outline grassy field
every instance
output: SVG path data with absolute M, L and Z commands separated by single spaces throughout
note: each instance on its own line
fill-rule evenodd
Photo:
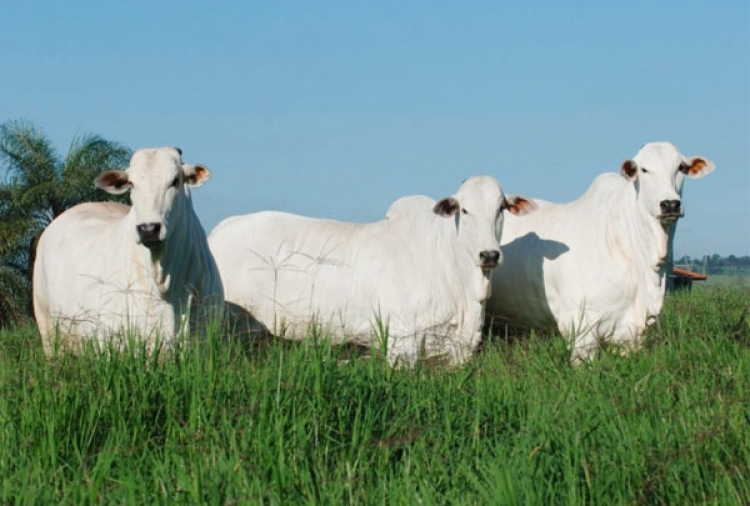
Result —
M 746 289 L 750 289 L 750 276 L 743 274 L 711 274 L 706 281 L 696 282 L 696 285 L 701 283 L 710 288 L 718 288 L 737 287 Z
M 491 341 L 470 365 L 454 372 L 426 366 L 410 371 L 389 369 L 380 358 L 339 360 L 351 350 L 331 349 L 324 344 L 273 343 L 247 350 L 217 338 L 186 346 L 160 362 L 137 353 L 67 356 L 45 361 L 33 325 L 0 334 L 0 503 L 125 503 L 154 504 L 199 503 L 386 504 L 749 504 L 750 496 L 750 290 L 704 288 L 670 297 L 658 328 L 651 330 L 646 351 L 625 359 L 608 353 L 592 364 L 571 368 L 565 343 L 556 335 L 535 335 L 511 342 Z

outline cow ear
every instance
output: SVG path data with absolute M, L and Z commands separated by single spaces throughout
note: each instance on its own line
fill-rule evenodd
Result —
M 630 159 L 623 162 L 620 169 L 620 172 L 622 176 L 631 181 L 633 181 L 637 178 L 638 170 L 638 165 L 634 160 Z
M 114 195 L 119 195 L 124 193 L 130 189 L 132 185 L 129 181 L 128 173 L 123 170 L 109 170 L 100 174 L 94 181 L 96 187 Z
M 531 200 L 521 196 L 506 196 L 506 200 L 504 205 L 503 210 L 507 210 L 518 217 L 538 208 L 537 204 Z
M 197 188 L 205 184 L 211 177 L 211 171 L 206 167 L 199 164 L 192 165 L 185 164 L 183 167 L 183 171 L 185 175 L 187 184 L 191 187 Z
M 460 207 L 458 200 L 453 197 L 446 197 L 437 202 L 434 207 L 433 210 L 435 214 L 445 217 L 449 217 L 455 215 L 459 211 Z
M 689 158 L 680 166 L 680 170 L 691 178 L 700 178 L 709 174 L 715 170 L 715 163 L 705 157 L 694 156 L 696 157 Z

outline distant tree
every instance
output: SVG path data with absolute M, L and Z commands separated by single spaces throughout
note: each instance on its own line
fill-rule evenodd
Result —
M 5 163 L 5 181 L 0 183 L 0 275 L 0 324 L 4 323 L 2 315 L 3 307 L 17 308 L 19 299 L 27 312 L 30 305 L 29 293 L 37 240 L 49 223 L 66 210 L 80 202 L 91 201 L 113 200 L 112 196 L 95 188 L 92 181 L 102 170 L 125 167 L 129 161 L 130 149 L 96 135 L 82 135 L 74 138 L 65 157 L 61 158 L 57 155 L 49 139 L 29 122 L 17 119 L 0 125 L 0 160 Z M 7 309 L 6 313 L 11 316 L 16 310 Z M 10 299 L 15 297 L 15 302 L 11 304 Z
M 29 309 L 28 305 L 29 279 L 24 274 L 25 263 L 24 258 L 24 253 L 20 247 L 26 236 L 27 223 L 19 217 L 13 216 L 8 210 L 9 203 L 4 196 L 0 196 L 0 214 L 5 219 L 0 219 L 0 327 L 4 327 L 9 323 L 18 320 L 28 313 Z

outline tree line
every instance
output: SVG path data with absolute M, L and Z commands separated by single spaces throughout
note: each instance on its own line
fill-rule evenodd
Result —
M 76 135 L 63 157 L 58 153 L 47 136 L 30 122 L 23 120 L 13 120 L 0 124 L 0 161 L 3 165 L 3 179 L 0 183 L 0 327 L 22 320 L 32 314 L 31 299 L 32 276 L 36 244 L 43 230 L 58 216 L 80 202 L 111 200 L 126 201 L 127 196 L 114 197 L 95 188 L 92 181 L 103 170 L 127 167 L 131 153 L 129 148 L 94 134 Z
M 717 274 L 740 273 L 744 272 L 750 275 L 750 255 L 740 256 L 730 255 L 723 257 L 717 254 L 705 255 L 701 258 L 694 259 L 687 255 L 684 256 L 675 262 L 675 265 L 686 268 L 695 272 L 706 274 Z

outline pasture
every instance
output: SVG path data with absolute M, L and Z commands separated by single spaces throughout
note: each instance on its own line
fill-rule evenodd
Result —
M 750 274 L 744 273 L 725 273 L 721 274 L 713 274 L 709 275 L 707 280 L 703 283 L 709 287 L 713 288 L 736 287 L 740 287 L 750 291 Z
M 646 350 L 626 359 L 607 352 L 598 361 L 572 369 L 567 345 L 558 335 L 538 333 L 519 339 L 492 339 L 468 366 L 450 371 L 424 364 L 412 370 L 391 370 L 382 357 L 363 359 L 348 349 L 329 348 L 319 337 L 305 343 L 267 342 L 247 347 L 230 342 L 216 329 L 205 342 L 188 343 L 160 361 L 135 351 L 122 354 L 88 352 L 78 357 L 63 355 L 47 362 L 33 324 L 0 334 L 0 503 L 133 503 L 438 504 L 750 504 L 750 291 L 737 288 L 700 287 L 668 297 L 660 326 L 649 330 Z

